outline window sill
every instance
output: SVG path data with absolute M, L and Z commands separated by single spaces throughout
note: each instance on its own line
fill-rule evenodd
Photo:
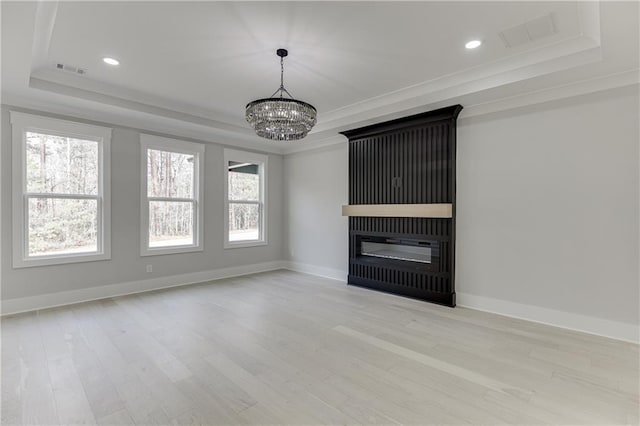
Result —
M 224 245 L 224 249 L 245 248 L 249 247 L 264 246 L 268 245 L 267 241 L 248 241 L 230 242 L 226 241 Z
M 140 255 L 143 257 L 150 256 L 163 255 L 178 254 L 187 253 L 200 252 L 204 251 L 203 246 L 177 246 L 173 247 L 149 248 L 142 250 Z
M 13 268 L 24 268 L 44 266 L 49 266 L 67 264 L 79 263 L 109 260 L 111 259 L 110 253 L 100 253 L 98 254 L 86 254 L 68 255 L 50 256 L 34 257 L 25 259 L 21 258 L 14 258 L 13 263 Z

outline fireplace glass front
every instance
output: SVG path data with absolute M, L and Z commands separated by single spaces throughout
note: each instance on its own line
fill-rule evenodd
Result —
M 394 238 L 371 236 L 358 236 L 358 255 L 372 258 L 389 259 L 397 261 L 415 262 L 425 264 L 429 264 L 436 263 L 436 260 L 439 256 L 439 246 L 437 241 L 409 239 L 407 238 Z

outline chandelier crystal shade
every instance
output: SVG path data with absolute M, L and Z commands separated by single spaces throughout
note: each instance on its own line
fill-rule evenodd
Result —
M 281 86 L 269 98 L 259 99 L 249 103 L 246 107 L 246 119 L 259 136 L 272 140 L 278 140 L 282 141 L 297 140 L 303 139 L 316 123 L 317 111 L 313 106 L 305 102 L 294 99 L 284 86 L 283 81 L 283 58 L 288 55 L 287 49 L 278 49 L 276 54 L 280 57 L 281 69 Z M 283 97 L 286 93 L 288 98 Z

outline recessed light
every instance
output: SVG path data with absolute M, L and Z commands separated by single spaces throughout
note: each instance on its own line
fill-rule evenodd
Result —
M 120 64 L 120 63 L 117 59 L 109 57 L 103 57 L 103 62 L 105 62 L 107 64 L 115 66 Z
M 479 40 L 471 40 L 465 44 L 465 47 L 468 49 L 474 49 L 480 46 L 483 43 Z

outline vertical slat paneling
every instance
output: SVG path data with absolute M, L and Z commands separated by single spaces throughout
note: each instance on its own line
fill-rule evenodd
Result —
M 443 143 L 442 130 L 442 126 L 438 125 L 436 128 L 437 132 L 436 147 L 436 155 L 434 159 L 434 166 L 436 178 L 436 203 L 441 203 L 443 190 L 443 183 L 442 174 L 443 170 L 442 165 L 440 162 L 442 157 L 442 149 Z
M 349 148 L 349 204 L 454 203 L 454 215 L 452 219 L 357 217 L 349 217 L 349 256 L 353 259 L 356 255 L 356 234 L 383 233 L 392 236 L 404 236 L 416 238 L 434 239 L 440 242 L 439 272 L 432 272 L 403 270 L 386 266 L 349 263 L 349 282 L 451 305 L 455 305 L 455 289 L 453 280 L 455 247 L 455 119 L 461 107 L 455 106 L 407 119 L 410 127 L 400 127 L 393 122 L 385 123 L 362 130 L 367 136 L 358 136 L 356 131 L 351 132 Z M 354 282 L 360 279 L 366 279 L 366 284 Z M 400 178 L 399 185 L 395 184 L 396 178 Z
M 435 201 L 436 184 L 437 184 L 435 177 L 436 171 L 429 167 L 429 163 L 433 160 L 434 156 L 435 148 L 435 142 L 434 127 L 429 125 L 428 130 L 428 137 L 426 142 L 428 146 L 428 155 L 424 163 L 425 171 L 429 177 L 429 188 L 428 199 L 427 203 L 434 203 Z

